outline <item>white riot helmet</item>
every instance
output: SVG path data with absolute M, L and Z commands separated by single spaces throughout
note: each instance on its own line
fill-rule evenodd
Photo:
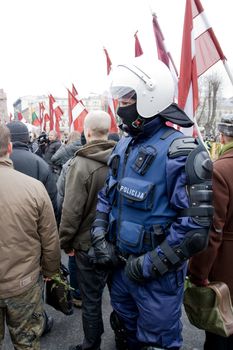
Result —
M 113 97 L 118 100 L 126 96 L 129 98 L 136 94 L 136 107 L 139 115 L 144 118 L 151 118 L 165 109 L 173 102 L 174 94 L 174 84 L 172 76 L 169 69 L 163 62 L 156 60 L 151 63 L 146 63 L 140 56 L 131 64 L 120 64 L 114 67 L 110 76 L 111 81 L 110 86 L 110 90 Z

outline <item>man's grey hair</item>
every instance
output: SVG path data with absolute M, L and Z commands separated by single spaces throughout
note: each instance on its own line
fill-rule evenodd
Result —
M 84 120 L 84 129 L 90 129 L 95 136 L 99 136 L 100 137 L 108 134 L 111 124 L 111 119 L 109 114 L 102 110 L 97 110 L 93 111 L 90 111 L 87 115 Z

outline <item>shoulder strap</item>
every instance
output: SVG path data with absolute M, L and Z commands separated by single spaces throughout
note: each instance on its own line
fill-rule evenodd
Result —
M 162 135 L 161 137 L 160 135 L 160 139 L 164 140 L 174 133 L 178 131 L 173 128 L 170 128 L 166 130 Z

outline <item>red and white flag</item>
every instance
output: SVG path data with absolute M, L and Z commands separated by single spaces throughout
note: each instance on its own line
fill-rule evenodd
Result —
M 107 75 L 109 75 L 112 67 L 112 63 L 107 50 L 106 48 L 103 48 L 106 58 L 107 66 Z
M 54 97 L 50 94 L 49 97 L 49 108 L 50 126 L 50 131 L 53 130 L 55 130 L 60 136 L 60 126 L 61 116 L 63 115 L 63 111 L 56 101 Z
M 165 39 L 162 32 L 158 22 L 156 14 L 152 14 L 152 22 L 155 39 L 157 48 L 158 59 L 165 63 L 170 70 L 172 74 L 176 89 L 175 96 L 176 98 L 177 96 L 177 92 L 178 76 L 178 72 L 175 65 L 171 55 L 169 51 L 167 49 L 165 43 Z
M 108 114 L 110 115 L 111 119 L 111 124 L 109 132 L 112 133 L 118 133 L 118 127 L 116 121 L 116 106 L 117 102 L 113 99 L 109 91 L 108 94 Z M 109 55 L 106 49 L 107 48 L 104 48 L 104 52 L 106 57 L 107 67 L 107 74 L 108 76 L 110 72 L 112 67 L 112 63 L 110 59 Z
M 51 120 L 50 119 L 49 114 L 45 107 L 43 102 L 40 102 L 39 105 L 39 116 L 41 124 L 41 129 L 42 131 L 46 131 L 46 123 Z
M 77 90 L 75 86 L 74 85 L 73 83 L 72 85 L 72 93 L 74 97 L 78 100 L 79 100 L 80 103 L 83 104 L 84 108 L 85 106 L 83 102 L 80 98 Z
M 27 121 L 23 116 L 21 112 L 19 112 L 17 113 L 18 119 L 18 120 L 25 124 L 27 123 Z
M 223 53 L 215 35 L 207 20 L 204 10 L 201 4 L 200 0 L 186 0 L 186 5 L 184 21 L 181 58 L 180 67 L 180 75 L 178 89 L 178 104 L 193 121 L 196 109 L 197 109 L 199 100 L 198 95 L 198 77 L 206 71 L 218 61 L 226 59 Z
M 174 83 L 175 88 L 174 97 L 174 101 L 177 102 L 178 96 L 178 73 L 170 52 L 167 49 L 165 43 L 165 39 L 162 32 L 158 22 L 156 14 L 152 14 L 152 24 L 156 43 L 157 49 L 158 59 L 162 61 L 165 65 L 166 64 L 170 71 L 172 75 Z M 175 128 L 176 129 L 180 129 L 180 127 L 172 123 L 167 121 L 166 124 Z
M 84 120 L 88 112 L 83 103 L 78 97 L 78 93 L 73 84 L 72 87 L 72 92 L 70 92 L 68 88 L 68 109 L 69 121 L 70 131 L 74 131 L 73 130 L 77 131 L 82 132 L 84 127 Z
M 78 97 L 78 93 L 76 87 L 75 88 L 74 84 L 72 84 L 72 93 L 77 99 Z
M 138 38 L 138 34 L 137 36 L 138 31 L 136 31 L 135 35 L 134 33 L 135 43 L 135 57 L 138 57 L 142 55 L 143 53 L 143 52 L 140 42 Z

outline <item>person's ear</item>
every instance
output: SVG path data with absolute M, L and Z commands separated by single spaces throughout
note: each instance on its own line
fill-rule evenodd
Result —
M 11 141 L 8 145 L 7 149 L 7 153 L 10 155 L 12 152 L 12 147 L 13 149 Z
M 220 138 L 219 136 L 220 143 L 225 144 L 225 140 L 224 135 L 223 133 L 220 133 Z
M 91 136 L 91 130 L 88 126 L 88 128 L 84 128 L 84 135 L 87 141 L 88 140 L 89 140 Z

